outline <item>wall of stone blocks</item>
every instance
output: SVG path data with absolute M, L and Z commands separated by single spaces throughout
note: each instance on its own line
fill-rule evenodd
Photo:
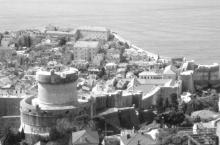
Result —
M 19 129 L 20 125 L 20 116 L 3 116 L 1 117 L 0 118 L 0 122 L 1 126 L 0 129 L 0 136 L 1 138 L 4 134 L 5 130 L 9 127 L 11 127 L 15 129 Z
M 20 100 L 21 102 L 22 98 L 0 98 L 0 116 L 5 116 L 16 115 L 20 115 Z

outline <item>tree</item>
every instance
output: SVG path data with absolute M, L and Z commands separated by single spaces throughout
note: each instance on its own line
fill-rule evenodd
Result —
M 99 71 L 98 75 L 100 78 L 106 74 L 105 68 L 103 67 L 102 66 L 100 73 Z
M 161 123 L 162 126 L 165 125 L 168 127 L 176 126 L 180 126 L 183 121 L 185 120 L 185 116 L 184 113 L 177 111 L 176 111 L 172 110 L 174 111 L 169 111 L 164 113 L 158 114 L 155 119 L 157 123 Z
M 1 47 L 1 42 L 3 38 L 4 37 L 2 33 L 0 33 L 0 45 Z
M 178 105 L 177 94 L 174 93 L 170 95 L 168 99 L 169 105 L 169 107 L 176 109 L 178 108 Z
M 7 129 L 6 127 L 5 133 L 1 139 L 1 144 L 4 145 L 19 145 L 20 142 L 25 139 L 25 136 L 23 128 L 21 132 L 16 132 L 15 129 L 8 127 Z
M 178 103 L 177 96 L 178 95 L 174 94 L 169 95 L 171 96 L 165 97 L 161 95 L 157 97 L 155 102 L 156 102 L 155 106 L 159 114 L 160 113 L 161 113 L 167 110 L 176 110 L 178 107 Z
M 65 45 L 67 41 L 65 37 L 61 37 L 59 40 L 59 44 L 57 45 L 61 46 Z
M 17 43 L 18 47 L 31 47 L 32 45 L 32 39 L 30 35 L 26 34 L 19 36 L 16 43 Z
M 217 95 L 211 95 L 207 97 L 196 97 L 191 100 L 191 101 L 186 104 L 186 114 L 190 114 L 195 111 L 206 109 L 212 110 L 213 111 L 218 112 L 218 102 L 219 96 Z

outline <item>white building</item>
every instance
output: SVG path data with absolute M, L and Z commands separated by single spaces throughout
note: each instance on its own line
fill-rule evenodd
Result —
M 74 55 L 74 60 L 85 60 L 89 62 L 93 61 L 98 52 L 100 48 L 100 44 L 101 45 L 99 41 L 77 41 L 74 45 L 73 49 Z
M 115 75 L 117 71 L 117 64 L 113 63 L 108 63 L 105 65 L 106 73 L 110 75 Z
M 139 79 L 162 79 L 162 75 L 154 72 L 152 71 L 143 71 L 145 72 L 141 72 L 139 75 Z
M 171 79 L 164 79 L 162 73 L 158 73 L 151 71 L 145 71 L 143 72 L 142 72 L 139 74 L 138 81 L 142 84 L 148 85 L 159 86 L 166 84 L 166 83 L 171 81 Z

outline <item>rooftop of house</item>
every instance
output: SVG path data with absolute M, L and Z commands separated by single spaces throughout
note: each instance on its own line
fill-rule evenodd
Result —
M 187 71 L 181 72 L 181 75 L 192 75 L 194 71 L 193 70 L 189 70 Z
M 86 130 L 79 130 L 81 131 L 73 132 L 72 135 L 72 143 L 75 144 L 84 144 L 82 143 L 91 144 L 96 144 L 98 145 L 99 141 L 99 136 L 97 132 L 96 131 Z
M 4 77 L 0 79 L 0 88 L 5 89 L 11 88 L 13 84 L 13 81 L 8 78 L 10 77 Z
M 156 144 L 156 141 L 152 139 L 152 137 L 150 135 L 146 134 L 139 133 L 137 132 L 138 133 L 128 134 L 130 135 L 125 135 L 121 136 L 121 141 L 122 141 L 124 145 L 136 145 L 141 144 L 139 145 L 145 144 L 146 144 L 146 143 L 150 145 L 155 144 Z
M 191 117 L 197 117 L 197 116 L 201 118 L 202 119 L 213 119 L 211 120 L 216 119 L 220 116 L 220 114 L 217 113 L 209 110 L 200 110 L 198 111 L 192 112 Z
M 60 31 L 46 31 L 46 34 L 55 35 L 67 35 L 72 34 L 74 33 Z
M 144 71 L 140 73 L 139 76 L 157 76 L 162 74 L 159 74 L 153 71 Z
M 106 32 L 110 30 L 104 27 L 90 26 L 80 26 L 82 27 L 78 27 L 77 29 L 83 31 L 81 30 L 88 31 L 97 31 L 104 32 L 102 31 Z
M 77 41 L 74 45 L 74 47 L 85 48 L 97 48 L 99 45 L 99 41 Z
M 175 75 L 177 73 L 174 73 L 178 70 L 174 67 L 175 66 L 169 65 L 166 67 L 165 68 L 163 72 L 163 74 L 171 74 Z
M 106 66 L 117 66 L 117 64 L 112 62 L 108 63 L 107 62 Z

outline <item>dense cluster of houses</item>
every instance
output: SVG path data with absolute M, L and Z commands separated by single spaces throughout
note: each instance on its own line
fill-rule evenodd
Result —
M 24 97 L 25 95 L 36 94 L 36 84 L 34 76 L 37 70 L 43 67 L 49 69 L 59 69 L 64 66 L 74 67 L 79 70 L 79 77 L 77 87 L 80 100 L 89 102 L 93 107 L 93 115 L 96 117 L 111 115 L 115 113 L 114 108 L 118 109 L 116 112 L 124 116 L 121 110 L 131 107 L 131 110 L 152 110 L 156 104 L 155 99 L 159 96 L 167 97 L 175 93 L 179 99 L 183 92 L 192 93 L 197 89 L 209 86 L 218 87 L 220 83 L 220 73 L 218 64 L 209 65 L 198 65 L 192 61 L 186 61 L 185 58 L 175 58 L 169 59 L 149 53 L 138 48 L 129 42 L 123 39 L 118 35 L 103 27 L 81 27 L 74 29 L 65 30 L 50 26 L 45 31 L 33 30 L 25 30 L 21 31 L 4 33 L 1 42 L 0 51 L 4 53 L 0 60 L 0 98 L 15 96 Z M 149 134 L 137 132 L 129 133 L 131 137 L 120 137 L 120 141 L 127 140 L 133 137 L 145 138 L 146 136 L 149 141 Z M 81 131 L 79 135 L 83 136 L 86 134 L 96 144 L 97 141 L 85 131 Z M 26 44 L 26 40 L 30 46 L 21 46 L 22 43 Z M 109 122 L 116 120 L 114 117 L 108 119 Z M 23 36 L 27 37 L 28 39 L 23 39 Z M 136 144 L 140 141 L 137 138 Z M 107 136 L 104 141 L 105 141 L 109 138 Z M 119 118 L 123 120 L 123 116 Z M 151 137 L 150 141 L 154 140 Z M 76 142 L 80 142 L 78 139 Z

